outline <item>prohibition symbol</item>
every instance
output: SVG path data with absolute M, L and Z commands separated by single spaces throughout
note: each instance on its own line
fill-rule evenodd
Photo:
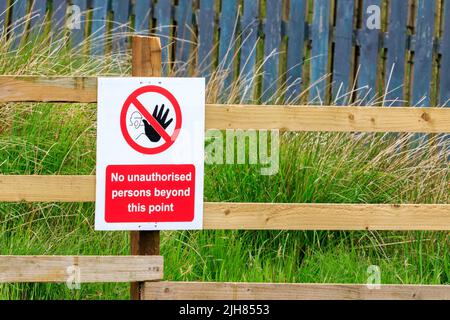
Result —
M 182 120 L 181 110 L 178 102 L 174 96 L 167 90 L 159 86 L 151 85 L 140 87 L 130 94 L 124 103 L 121 111 L 120 120 L 120 125 L 122 133 L 127 143 L 135 150 L 144 154 L 158 154 L 168 149 L 175 141 L 181 128 Z

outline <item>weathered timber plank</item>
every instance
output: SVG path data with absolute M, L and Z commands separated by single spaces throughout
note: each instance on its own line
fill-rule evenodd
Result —
M 254 283 L 210 282 L 146 282 L 143 298 L 149 300 L 278 300 L 320 300 L 324 299 L 331 300 L 425 300 L 450 300 L 450 286 L 438 285 L 381 285 L 379 289 L 369 289 L 367 285 L 359 284 L 332 284 Z
M 25 282 L 65 282 L 69 280 L 81 283 L 104 282 L 121 282 L 161 280 L 163 277 L 163 256 L 0 256 L 0 283 Z

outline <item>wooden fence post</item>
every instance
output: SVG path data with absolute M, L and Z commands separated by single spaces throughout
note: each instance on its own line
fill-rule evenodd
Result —
M 151 77 L 149 76 L 157 77 L 161 76 L 162 65 L 161 58 L 161 45 L 158 37 L 154 37 L 134 36 L 132 39 L 132 76 Z M 160 251 L 160 236 L 159 231 L 134 231 L 130 233 L 131 247 L 131 255 L 159 255 Z M 130 293 L 133 300 L 138 300 L 142 297 L 140 296 L 142 283 L 131 283 Z

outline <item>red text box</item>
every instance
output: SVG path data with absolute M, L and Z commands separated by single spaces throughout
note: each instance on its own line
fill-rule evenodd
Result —
M 191 222 L 194 218 L 195 200 L 195 165 L 109 165 L 106 169 L 105 221 L 110 223 L 145 222 Z

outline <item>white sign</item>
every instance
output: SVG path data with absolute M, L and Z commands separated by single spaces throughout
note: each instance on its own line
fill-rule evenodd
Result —
M 203 221 L 204 134 L 205 126 L 205 82 L 203 78 L 98 78 L 97 156 L 95 230 L 174 230 L 201 229 Z

